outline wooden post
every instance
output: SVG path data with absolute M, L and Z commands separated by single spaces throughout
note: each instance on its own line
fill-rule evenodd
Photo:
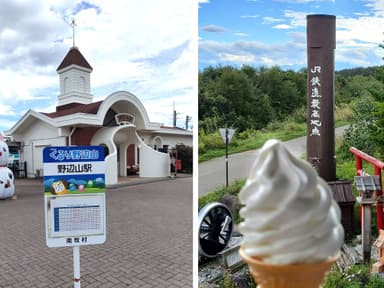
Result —
M 384 229 L 384 222 L 383 205 L 381 201 L 378 201 L 377 204 L 376 208 L 377 216 L 377 225 L 378 231 L 380 234 L 380 230 L 383 229 Z M 381 168 L 375 165 L 374 168 L 374 174 L 378 176 L 379 178 L 379 180 L 380 188 L 382 187 L 382 183 Z M 376 190 L 376 195 L 379 199 L 383 193 L 381 189 L 380 189 Z
M 362 204 L 362 238 L 363 258 L 363 262 L 365 263 L 369 263 L 370 261 L 371 249 L 372 242 L 371 231 L 371 204 Z
M 332 15 L 307 15 L 307 60 L 308 64 L 307 71 L 307 159 L 318 171 L 319 175 L 327 181 L 336 181 L 336 176 L 335 140 L 334 111 L 335 103 L 334 92 L 334 51 L 336 47 L 336 17 Z

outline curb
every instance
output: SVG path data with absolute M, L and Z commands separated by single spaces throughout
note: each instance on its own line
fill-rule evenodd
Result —
M 167 177 L 157 178 L 142 178 L 132 179 L 129 181 L 119 183 L 110 185 L 106 185 L 107 190 L 108 189 L 113 189 L 126 186 L 132 186 L 150 183 L 160 182 L 170 180 L 174 180 L 176 179 L 192 177 L 194 175 L 190 174 L 184 174 L 180 173 L 174 178 L 170 177 L 172 176 Z M 43 185 L 41 177 L 40 179 L 30 178 L 24 179 L 26 178 L 22 178 L 20 179 L 16 179 L 16 182 L 17 186 L 36 186 Z
M 172 176 L 160 178 L 140 178 L 127 182 L 120 183 L 109 185 L 106 186 L 107 189 L 113 189 L 121 187 L 135 186 L 137 185 L 148 184 L 153 183 L 166 181 L 171 180 L 176 180 L 176 179 L 192 177 L 192 174 L 178 174 L 178 176 L 174 178 L 170 177 Z

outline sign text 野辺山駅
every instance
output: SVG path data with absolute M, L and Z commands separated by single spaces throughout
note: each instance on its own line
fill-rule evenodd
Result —
M 43 180 L 44 186 L 46 234 L 46 242 L 49 247 L 58 247 L 97 244 L 104 243 L 106 238 L 105 217 L 105 179 L 104 148 L 100 146 L 64 146 L 62 147 L 47 147 L 43 150 L 44 176 Z

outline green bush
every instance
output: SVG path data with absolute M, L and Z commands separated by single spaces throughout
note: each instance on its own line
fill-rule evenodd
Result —
M 343 140 L 339 148 L 339 155 L 344 159 L 353 159 L 353 155 L 349 152 L 349 148 L 352 146 L 358 149 L 363 150 L 366 154 L 374 155 L 377 148 L 374 140 L 372 136 L 376 126 L 375 121 L 375 109 L 374 102 L 372 97 L 367 96 L 356 99 L 351 105 L 353 113 L 351 117 L 352 124 L 346 129 L 343 136 Z
M 243 140 L 249 139 L 250 138 L 257 137 L 259 133 L 259 131 L 258 130 L 248 129 L 246 130 L 236 134 L 236 139 Z
M 372 132 L 372 138 L 375 144 L 376 144 L 376 148 L 377 156 L 379 157 L 383 157 L 384 155 L 384 102 L 376 102 L 374 103 L 375 107 L 375 111 L 374 116 L 375 114 L 375 127 Z
M 288 119 L 294 122 L 299 123 L 305 123 L 307 118 L 307 112 L 306 107 L 301 107 L 301 108 L 294 110 L 292 114 L 288 116 L 287 120 Z
M 341 272 L 337 270 L 332 271 L 328 273 L 323 284 L 323 288 L 358 288 L 362 287 L 371 288 L 375 288 L 384 287 L 384 278 L 382 278 L 377 275 L 371 275 L 371 265 L 354 265 L 350 267 L 344 272 Z
M 237 201 L 237 196 L 243 186 L 244 186 L 245 180 L 241 179 L 233 182 L 226 188 L 225 186 L 220 187 L 204 196 L 200 197 L 198 203 L 199 209 L 200 209 L 206 205 L 206 204 L 214 202 L 220 202 L 223 198 L 225 195 L 229 195 L 233 196 Z M 240 205 L 236 202 L 233 208 L 233 216 L 235 223 L 239 223 L 240 221 L 239 211 L 240 209 Z
M 338 121 L 343 121 L 343 122 L 351 120 L 352 115 L 353 113 L 351 105 L 343 103 L 340 104 L 336 106 L 335 120 Z
M 205 152 L 206 151 L 210 149 L 223 148 L 225 148 L 225 144 L 221 136 L 217 130 L 217 132 L 210 134 L 201 133 L 199 136 L 199 145 L 200 143 L 200 142 L 204 144 L 203 148 Z
M 176 145 L 177 152 L 178 158 L 182 163 L 182 169 L 181 171 L 185 173 L 192 173 L 193 169 L 193 149 L 191 146 L 187 146 L 183 144 L 178 144 L 180 145 Z

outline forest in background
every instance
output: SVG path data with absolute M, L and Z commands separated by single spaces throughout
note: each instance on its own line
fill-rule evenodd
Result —
M 208 134 L 216 131 L 221 127 L 234 127 L 239 132 L 249 129 L 263 129 L 272 121 L 283 120 L 288 116 L 306 108 L 306 80 L 307 74 L 305 68 L 297 72 L 291 70 L 285 71 L 277 67 L 267 68 L 263 67 L 257 68 L 246 66 L 239 68 L 228 66 L 218 67 L 208 67 L 199 73 L 198 107 L 199 125 L 199 131 Z M 384 66 L 376 66 L 378 67 L 360 68 L 342 70 L 335 73 L 335 97 L 336 105 L 349 104 L 356 99 L 364 97 L 370 97 L 375 101 L 384 101 Z
M 199 157 L 209 150 L 221 144 L 219 140 L 218 129 L 225 127 L 236 128 L 237 135 L 241 136 L 254 134 L 254 131 L 264 131 L 285 121 L 304 124 L 306 120 L 306 85 L 307 71 L 303 69 L 299 71 L 283 70 L 279 67 L 268 68 L 264 67 L 255 68 L 251 66 L 244 66 L 240 68 L 229 66 L 219 66 L 217 67 L 209 67 L 199 72 L 198 108 L 199 124 Z M 350 125 L 345 134 L 342 145 L 345 151 L 348 146 L 353 146 L 377 157 L 384 156 L 384 66 L 376 66 L 374 67 L 347 69 L 335 72 L 335 104 L 337 110 L 341 108 L 351 112 L 347 114 Z

